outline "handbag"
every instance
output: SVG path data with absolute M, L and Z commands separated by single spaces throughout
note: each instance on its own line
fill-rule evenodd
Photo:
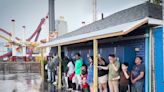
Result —
M 75 73 L 73 73 L 69 76 L 69 80 L 73 80 L 73 78 L 75 75 Z

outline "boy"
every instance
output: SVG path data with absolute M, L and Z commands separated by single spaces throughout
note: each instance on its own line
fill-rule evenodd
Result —
M 82 67 L 82 70 L 81 78 L 82 82 L 82 92 L 89 92 L 89 86 L 87 82 L 87 68 L 84 64 Z

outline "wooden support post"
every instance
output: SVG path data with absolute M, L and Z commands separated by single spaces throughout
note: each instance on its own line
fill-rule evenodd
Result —
M 98 82 L 97 84 L 98 80 L 98 66 L 97 68 L 98 64 L 98 43 L 97 39 L 94 39 L 93 42 L 93 46 L 94 60 L 94 79 L 93 84 L 94 92 L 97 92 L 98 90 Z
M 61 46 L 58 46 L 58 51 L 59 63 L 58 76 L 58 89 L 61 90 L 61 85 L 62 87 L 61 83 L 62 77 L 61 64 Z
M 42 79 L 44 82 L 44 60 L 43 49 L 45 48 L 41 48 L 41 62 L 40 60 L 41 64 L 41 73 Z

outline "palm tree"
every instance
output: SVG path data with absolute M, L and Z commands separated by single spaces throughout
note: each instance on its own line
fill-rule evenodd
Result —
M 149 0 L 149 2 L 159 5 L 163 4 L 162 3 L 162 0 Z

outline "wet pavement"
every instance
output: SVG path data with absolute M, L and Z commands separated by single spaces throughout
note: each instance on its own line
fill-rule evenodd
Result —
M 7 75 L 0 74 L 0 92 L 58 92 L 56 91 L 55 90 L 55 86 L 49 83 L 43 82 L 41 78 L 40 74 L 36 73 L 18 73 L 14 74 L 5 74 Z

